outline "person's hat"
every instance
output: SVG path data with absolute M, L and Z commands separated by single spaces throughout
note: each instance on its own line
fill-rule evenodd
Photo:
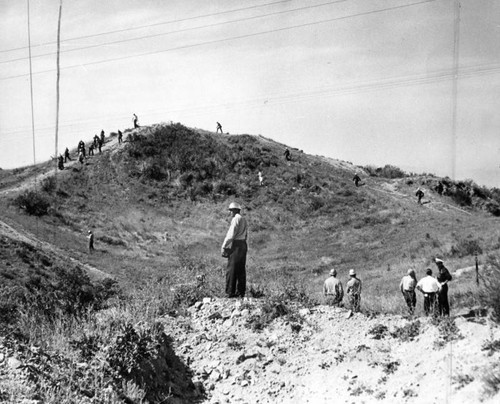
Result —
M 332 268 L 329 273 L 331 277 L 332 276 L 336 276 L 337 274 L 337 272 L 335 268 Z
M 407 274 L 410 275 L 415 274 L 415 273 L 414 269 L 408 269 Z
M 350 269 L 349 272 L 349 276 L 355 276 L 356 274 L 355 270 L 354 269 Z
M 90 229 L 88 232 L 89 234 L 93 232 L 91 231 Z
M 441 259 L 436 257 L 435 259 L 435 263 L 437 264 L 441 263 L 442 264 L 445 262 Z
M 241 210 L 241 205 L 239 205 L 239 204 L 235 202 L 231 202 L 228 209 L 231 210 L 235 209 L 237 210 Z

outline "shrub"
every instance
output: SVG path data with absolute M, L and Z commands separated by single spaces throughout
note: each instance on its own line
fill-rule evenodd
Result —
M 491 309 L 492 319 L 498 323 L 500 323 L 500 293 L 497 292 L 500 290 L 500 258 L 491 256 L 488 259 L 488 268 L 489 272 L 486 277 L 482 277 L 482 285 L 480 290 L 479 299 L 483 305 Z
M 500 204 L 495 201 L 493 202 L 488 202 L 486 205 L 486 210 L 490 213 L 495 216 L 500 216 Z
M 14 200 L 14 204 L 20 208 L 26 211 L 29 215 L 40 216 L 47 215 L 50 205 L 49 199 L 45 196 L 35 191 L 30 190 L 26 191 L 20 195 Z
M 372 337 L 373 339 L 377 339 L 377 340 L 385 338 L 388 334 L 388 327 L 382 324 L 375 324 L 368 332 Z
M 500 364 L 495 364 L 489 369 L 484 373 L 486 373 L 483 378 L 485 393 L 489 396 L 493 396 L 497 394 L 500 390 Z
M 465 190 L 461 188 L 457 188 L 452 194 L 451 196 L 452 198 L 458 205 L 463 206 L 470 206 L 472 203 L 472 199 L 468 192 Z
M 478 240 L 473 238 L 469 235 L 467 238 L 459 240 L 457 244 L 451 247 L 450 252 L 451 256 L 456 256 L 461 257 L 474 255 L 475 253 L 480 254 L 484 253 Z
M 420 331 L 420 327 L 421 325 L 419 319 L 410 323 L 408 323 L 402 327 L 396 327 L 395 331 L 391 333 L 391 337 L 397 338 L 404 342 L 411 341 L 419 335 Z

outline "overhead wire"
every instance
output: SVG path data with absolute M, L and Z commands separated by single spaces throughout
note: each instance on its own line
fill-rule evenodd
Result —
M 62 43 L 77 40 L 85 39 L 107 35 L 126 32 L 170 24 L 189 21 L 191 20 L 221 15 L 226 14 L 258 8 L 265 7 L 282 3 L 287 3 L 292 0 L 281 0 L 273 2 L 257 5 L 249 6 L 236 9 L 226 10 L 218 12 L 172 20 L 132 27 L 109 31 L 81 36 L 75 37 L 70 37 L 63 40 Z M 3 50 L 0 50 L 0 53 L 2 53 L 26 49 L 26 47 L 20 47 Z M 33 47 L 39 47 L 49 45 L 53 45 L 57 43 L 56 40 L 35 45 Z
M 259 36 L 277 32 L 282 32 L 300 28 L 303 28 L 325 23 L 374 14 L 401 9 L 429 3 L 437 1 L 435 0 L 422 0 L 422 1 L 375 10 L 326 19 L 268 30 L 235 36 L 233 37 L 211 40 L 192 44 L 182 45 L 162 50 L 146 52 L 138 54 L 106 59 L 98 61 L 77 64 L 66 66 L 61 68 L 61 70 L 78 68 L 137 58 L 173 51 L 180 50 L 189 49 L 201 46 L 212 45 L 225 42 Z M 0 81 L 27 76 L 25 74 L 11 76 L 1 77 Z M 41 74 L 53 72 L 54 68 L 33 73 L 36 74 Z
M 162 33 L 151 34 L 143 36 L 130 38 L 107 42 L 99 43 L 71 49 L 62 50 L 61 53 L 73 52 L 77 51 L 90 49 L 104 46 L 113 45 L 135 41 L 160 37 L 178 33 L 193 31 L 201 29 L 209 28 L 258 19 L 277 15 L 321 7 L 338 3 L 349 1 L 350 0 L 337 0 L 314 5 L 306 6 L 288 10 L 281 10 L 275 12 L 241 18 L 233 20 L 225 21 L 209 24 L 193 27 L 180 29 Z M 25 56 L 20 58 L 0 61 L 0 64 L 4 64 L 18 61 L 27 60 Z M 55 55 L 56 51 L 33 56 L 35 58 L 50 56 Z
M 424 85 L 436 82 L 449 80 L 454 77 L 454 71 L 449 69 L 441 69 L 429 73 L 414 75 L 402 75 L 371 81 L 354 82 L 343 86 L 329 86 L 309 90 L 290 93 L 281 93 L 264 95 L 252 99 L 234 100 L 227 101 L 223 103 L 198 105 L 187 108 L 167 108 L 144 110 L 143 113 L 167 111 L 171 113 L 184 112 L 194 112 L 201 110 L 224 108 L 230 106 L 236 106 L 241 107 L 254 104 L 260 105 L 264 103 L 273 104 L 301 101 L 313 98 L 362 93 L 371 91 L 386 90 L 401 87 L 417 85 Z M 500 66 L 488 64 L 461 68 L 457 78 L 461 79 L 499 72 Z M 64 122 L 61 127 L 70 127 L 76 125 L 89 125 L 95 122 L 97 128 L 104 118 L 111 119 L 127 118 L 127 114 L 119 113 L 120 114 L 94 116 L 88 119 L 81 119 Z M 2 135 L 14 135 L 25 132 L 27 127 L 20 127 L 14 130 L 3 132 Z M 45 132 L 53 130 L 54 125 L 38 127 L 38 131 Z

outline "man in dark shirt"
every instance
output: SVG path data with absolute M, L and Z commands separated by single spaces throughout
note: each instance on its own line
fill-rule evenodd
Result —
M 438 294 L 438 311 L 439 315 L 444 316 L 449 316 L 450 312 L 449 304 L 448 299 L 448 282 L 452 280 L 452 276 L 448 270 L 444 265 L 444 263 L 440 258 L 435 258 L 435 262 L 438 268 L 439 272 L 437 276 L 437 281 L 441 284 L 441 288 Z

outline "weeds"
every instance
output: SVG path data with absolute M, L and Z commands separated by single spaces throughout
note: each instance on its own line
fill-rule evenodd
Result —
M 394 331 L 390 333 L 392 337 L 397 338 L 404 342 L 412 341 L 418 336 L 420 332 L 420 328 L 421 324 L 419 320 L 417 320 L 406 324 L 402 327 L 396 327 Z
M 434 343 L 435 348 L 443 348 L 447 343 L 458 340 L 464 338 L 460 333 L 458 328 L 455 323 L 454 319 L 447 317 L 433 317 L 431 321 L 438 329 L 439 333 L 438 339 Z
M 14 204 L 21 209 L 25 210 L 29 215 L 38 216 L 42 216 L 47 214 L 49 210 L 50 206 L 50 202 L 48 198 L 42 194 L 32 190 L 28 190 L 30 191 L 26 191 L 14 199 Z

